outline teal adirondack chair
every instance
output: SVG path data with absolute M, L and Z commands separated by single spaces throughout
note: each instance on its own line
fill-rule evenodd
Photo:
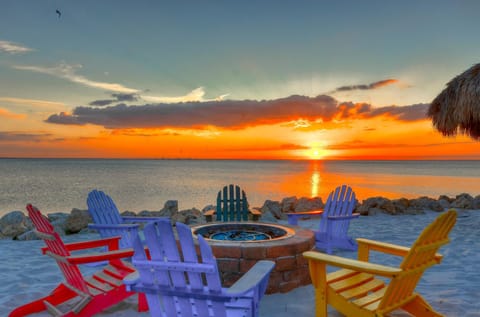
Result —
M 356 197 L 354 192 L 351 187 L 344 185 L 338 187 L 329 194 L 320 222 L 319 230 L 315 232 L 315 244 L 317 249 L 324 250 L 330 255 L 335 247 L 354 251 L 357 250 L 357 244 L 354 239 L 348 236 L 348 231 L 351 220 L 359 217 L 359 213 L 352 213 L 356 205 Z
M 229 184 L 217 193 L 217 200 L 216 209 L 209 210 L 204 213 L 207 221 L 211 221 L 213 217 L 218 221 L 228 222 L 229 221 L 248 221 L 251 214 L 252 220 L 258 220 L 261 216 L 261 212 L 254 209 L 249 209 L 249 205 L 246 196 L 245 191 L 243 190 L 237 185 Z
M 168 218 L 147 224 L 144 229 L 145 239 L 148 248 L 149 256 L 145 253 L 145 249 L 138 236 L 134 242 L 134 254 L 132 258 L 132 262 L 137 271 L 131 274 L 124 279 L 127 289 L 145 294 L 152 317 L 166 316 L 170 317 L 181 316 L 214 317 L 257 317 L 259 312 L 259 303 L 266 290 L 270 273 L 276 263 L 269 261 L 259 261 L 233 285 L 227 289 L 222 287 L 216 260 L 212 253 L 212 249 L 202 237 L 198 235 L 198 246 L 195 245 L 191 228 L 181 223 L 176 223 L 177 236 Z
M 159 218 L 153 217 L 134 217 L 121 216 L 115 204 L 111 198 L 102 191 L 92 190 L 88 195 L 87 202 L 88 210 L 95 224 L 88 224 L 88 228 L 93 229 L 98 231 L 101 237 L 105 238 L 115 236 L 121 236 L 120 243 L 120 248 L 132 248 L 133 239 L 137 236 L 139 230 L 139 226 L 138 222 L 150 222 Z

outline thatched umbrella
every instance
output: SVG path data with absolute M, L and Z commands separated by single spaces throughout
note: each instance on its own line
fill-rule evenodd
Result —
M 452 79 L 447 86 L 432 102 L 428 110 L 428 115 L 432 120 L 433 124 L 443 135 L 450 136 L 454 136 L 458 133 L 466 134 L 476 140 L 480 140 L 480 64 L 476 64 L 468 70 Z

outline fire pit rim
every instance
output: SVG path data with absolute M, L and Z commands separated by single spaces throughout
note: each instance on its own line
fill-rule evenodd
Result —
M 206 227 L 216 227 L 229 226 L 233 227 L 241 225 L 251 225 L 261 227 L 272 227 L 278 230 L 282 230 L 286 233 L 281 236 L 266 240 L 248 240 L 242 241 L 226 240 L 222 240 L 212 239 L 202 236 L 206 241 L 223 244 L 232 244 L 236 245 L 241 244 L 269 243 L 290 238 L 295 236 L 295 230 L 287 226 L 274 223 L 260 222 L 235 222 L 213 222 L 205 224 L 195 226 L 191 227 L 192 234 L 197 239 L 198 231 Z

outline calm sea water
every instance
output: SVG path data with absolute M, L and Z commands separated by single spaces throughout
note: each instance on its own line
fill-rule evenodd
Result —
M 215 203 L 216 193 L 226 184 L 237 183 L 245 190 L 251 206 L 261 206 L 265 200 L 280 200 L 287 196 L 308 197 L 319 196 L 325 200 L 329 192 L 338 185 L 345 184 L 352 186 L 360 200 L 374 196 L 414 198 L 424 196 L 436 198 L 440 195 L 454 196 L 465 192 L 475 196 L 480 194 L 480 161 L 250 161 L 228 160 L 108 160 L 86 159 L 0 159 L 0 216 L 12 210 L 25 210 L 26 203 L 32 203 L 46 213 L 61 211 L 68 212 L 73 208 L 86 209 L 86 198 L 89 191 L 96 188 L 104 191 L 112 197 L 120 210 L 129 210 L 137 212 L 144 210 L 160 210 L 167 200 L 178 200 L 180 209 L 196 208 L 201 209 L 206 205 Z

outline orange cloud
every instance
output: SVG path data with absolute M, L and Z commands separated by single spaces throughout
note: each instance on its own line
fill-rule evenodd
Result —
M 0 117 L 3 117 L 13 119 L 22 119 L 26 117 L 27 116 L 23 114 L 19 114 L 13 113 L 5 109 L 1 108 L 0 109 Z

